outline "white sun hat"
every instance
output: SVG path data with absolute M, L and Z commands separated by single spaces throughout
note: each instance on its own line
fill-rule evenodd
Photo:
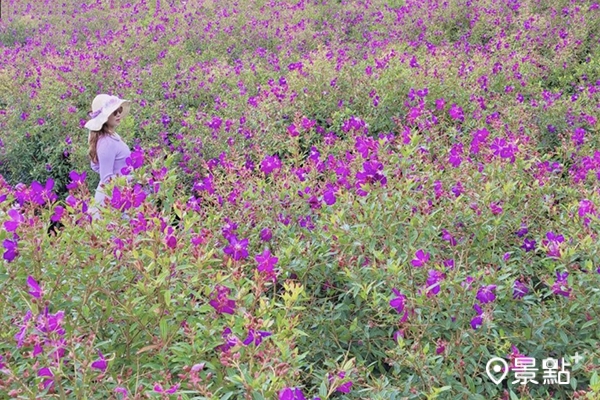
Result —
M 89 115 L 91 119 L 83 126 L 91 131 L 99 131 L 112 113 L 122 106 L 123 110 L 120 117 L 124 118 L 128 114 L 131 105 L 131 101 L 118 98 L 117 96 L 113 96 L 106 94 L 99 94 L 94 99 L 92 103 L 92 111 Z

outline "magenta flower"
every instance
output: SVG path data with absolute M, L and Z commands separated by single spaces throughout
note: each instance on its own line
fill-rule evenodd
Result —
M 436 109 L 441 111 L 442 110 L 445 108 L 445 100 L 443 98 L 439 98 L 435 100 L 436 108 Z
M 123 395 L 125 397 L 129 396 L 128 395 L 128 392 L 126 388 L 122 387 L 118 387 L 114 389 L 114 392 Z
M 436 270 L 429 270 L 428 274 L 428 278 L 426 282 L 427 290 L 427 295 L 430 296 L 437 295 L 440 291 L 440 282 L 445 278 L 445 274 L 440 271 Z
M 498 215 L 502 213 L 503 211 L 501 204 L 503 202 L 494 202 L 490 203 L 490 208 L 492 212 L 493 215 Z
M 226 341 L 221 345 L 220 345 L 215 348 L 222 352 L 226 352 L 231 348 L 239 344 L 240 342 L 238 338 L 234 335 L 232 333 L 231 329 L 227 327 L 223 330 L 222 334 L 222 338 Z
M 536 245 L 536 241 L 533 239 L 531 239 L 525 238 L 522 246 L 520 247 L 522 248 L 527 252 L 535 250 Z
M 522 298 L 529 293 L 529 289 L 524 283 L 519 280 L 515 280 L 514 282 L 513 293 L 513 298 L 516 299 L 520 299 Z
M 373 183 L 380 182 L 381 186 L 385 186 L 387 183 L 387 178 L 382 174 L 383 166 L 382 164 L 376 161 L 371 161 L 363 163 L 363 171 L 357 172 L 356 177 L 356 182 L 357 194 L 361 196 L 366 196 L 367 192 L 362 189 L 362 186 L 367 183 Z
M 257 270 L 260 272 L 265 274 L 269 279 L 275 280 L 275 275 L 274 268 L 279 258 L 271 256 L 270 249 L 265 249 L 262 254 L 256 256 L 255 259 L 258 263 Z
M 272 333 L 267 331 L 256 331 L 253 329 L 249 329 L 248 335 L 247 337 L 243 342 L 243 344 L 247 346 L 252 343 L 256 344 L 255 345 L 255 346 L 259 346 L 262 342 L 263 338 L 268 337 L 272 335 Z
M 240 240 L 237 239 L 236 235 L 229 235 L 228 239 L 229 245 L 224 248 L 224 252 L 230 256 L 237 261 L 248 257 L 248 252 L 247 248 L 248 244 L 248 239 L 244 239 Z
M 222 313 L 233 314 L 235 310 L 236 305 L 235 300 L 229 299 L 226 297 L 230 294 L 230 289 L 221 285 L 218 285 L 215 290 L 211 293 L 210 297 L 211 299 L 209 303 L 218 313 Z
M 106 371 L 108 363 L 103 355 L 100 351 L 98 351 L 99 359 L 95 360 L 91 365 L 91 369 L 92 368 L 98 369 L 104 373 Z
M 144 163 L 144 154 L 143 150 L 136 150 L 132 152 L 131 152 L 130 156 L 126 159 L 126 164 L 132 168 L 133 170 L 138 169 L 142 167 Z
M 277 155 L 272 155 L 274 156 L 265 156 L 265 157 L 261 163 L 261 171 L 268 175 L 275 170 L 281 168 L 281 162 Z
M 63 206 L 57 205 L 53 214 L 51 217 L 51 221 L 56 222 L 60 221 L 63 215 L 65 210 Z
M 1 361 L 3 361 L 3 357 L 4 356 L 0 355 L 0 370 L 2 370 L 5 366 L 5 364 Z
M 556 274 L 556 280 L 552 287 L 552 292 L 555 294 L 560 295 L 564 297 L 570 297 L 571 289 L 568 285 L 568 277 L 569 273 L 567 272 L 561 273 L 557 271 Z
M 27 283 L 30 289 L 29 294 L 35 298 L 38 299 L 42 297 L 43 292 L 38 283 L 32 276 L 28 276 L 27 281 Z
M 447 342 L 444 341 L 440 339 L 436 342 L 436 354 L 439 355 L 444 353 L 445 351 Z
M 314 120 L 309 119 L 305 117 L 303 117 L 301 122 L 302 124 L 303 129 L 308 131 L 309 130 L 316 124 L 316 121 Z
M 281 390 L 278 394 L 278 399 L 281 400 L 306 400 L 302 392 L 299 388 L 286 388 Z
M 22 323 L 21 322 L 19 333 L 15 334 L 14 338 L 17 342 L 17 348 L 21 348 L 23 345 L 24 340 L 27 332 L 28 326 L 29 321 L 32 319 L 32 313 L 29 309 L 26 313 Z
M 67 185 L 66 184 L 67 189 L 71 190 L 76 188 L 85 184 L 86 175 L 85 171 L 80 174 L 76 171 L 72 171 L 68 174 L 72 182 Z
M 344 383 L 337 388 L 336 387 L 336 391 L 343 393 L 349 393 L 353 383 L 352 381 L 349 381 Z
M 487 286 L 482 286 L 477 293 L 476 298 L 483 304 L 489 303 L 494 301 L 496 298 L 494 291 L 496 289 L 496 285 L 485 285 Z
M 430 257 L 430 253 L 426 253 L 421 249 L 420 249 L 415 253 L 415 257 L 412 261 L 411 259 L 411 264 L 415 267 L 421 267 L 426 264 L 425 263 L 429 261 Z
M 156 383 L 153 389 L 154 389 L 155 392 L 163 394 L 172 394 L 176 393 L 180 386 L 180 384 L 177 384 L 172 386 L 168 389 L 164 389 L 161 384 Z
M 547 240 L 542 240 L 542 244 L 548 248 L 547 253 L 548 257 L 555 258 L 560 258 L 561 254 L 560 247 L 560 243 L 564 243 L 564 237 L 561 235 L 556 235 L 554 232 L 550 231 L 546 233 Z
M 294 125 L 296 124 L 290 124 L 292 125 L 288 126 L 287 130 L 290 136 L 295 137 L 299 135 L 299 131 L 298 131 L 296 126 Z
M 270 229 L 267 227 L 266 227 L 262 229 L 259 235 L 261 240 L 265 242 L 266 242 L 270 241 L 272 237 L 272 233 Z
M 393 308 L 400 314 L 404 311 L 405 307 L 406 296 L 404 295 L 399 291 L 395 288 L 392 289 L 396 296 L 389 302 L 390 306 Z
M 7 213 L 10 218 L 10 220 L 4 222 L 4 226 L 7 232 L 15 232 L 19 226 L 20 224 L 24 222 L 24 218 L 18 210 L 14 209 L 11 208 Z
M 323 199 L 325 203 L 329 206 L 330 206 L 336 203 L 336 198 L 335 194 L 336 190 L 335 187 L 330 187 L 324 191 L 323 195 Z
M 340 385 L 336 388 L 336 391 L 343 393 L 349 393 L 351 387 L 353 383 L 352 381 L 347 381 Z M 341 379 L 344 379 L 346 374 L 343 370 L 336 375 Z M 335 375 L 328 374 L 328 379 L 331 385 L 333 383 Z
M 458 168 L 461 165 L 462 161 L 463 150 L 463 146 L 462 142 L 457 144 L 453 145 L 451 149 L 448 157 L 448 161 L 454 168 Z
M 46 389 L 51 385 L 52 385 L 54 380 L 54 376 L 52 372 L 48 367 L 45 367 L 40 369 L 37 373 L 38 377 L 45 377 L 49 379 L 43 379 L 43 385 L 44 389 Z
M 176 237 L 172 235 L 168 235 L 165 239 L 166 245 L 171 249 L 175 249 L 177 246 L 177 239 Z
M 463 109 L 456 104 L 452 104 L 449 110 L 449 114 L 452 119 L 460 121 L 464 121 L 464 114 Z
M 473 307 L 477 314 L 471 321 L 471 327 L 475 330 L 479 328 L 483 323 L 483 311 L 479 305 L 475 304 Z
M 573 142 L 576 146 L 579 146 L 584 144 L 585 133 L 586 133 L 584 128 L 579 127 L 574 130 L 574 131 L 571 137 L 571 138 Z
M 442 239 L 450 243 L 451 246 L 455 246 L 457 245 L 457 241 L 456 240 L 446 229 L 442 229 Z
M 54 185 L 54 181 L 52 178 L 48 178 L 44 187 L 37 181 L 33 181 L 31 184 L 31 191 L 30 195 L 32 201 L 40 205 L 44 205 L 48 201 L 52 202 L 57 200 L 58 196 L 52 192 Z

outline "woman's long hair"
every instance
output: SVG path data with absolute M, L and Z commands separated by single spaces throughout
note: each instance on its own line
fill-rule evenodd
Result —
M 97 150 L 97 143 L 100 137 L 112 134 L 108 132 L 106 123 L 104 123 L 102 127 L 99 131 L 91 131 L 88 139 L 89 149 L 88 154 L 92 162 L 96 164 L 98 163 Z

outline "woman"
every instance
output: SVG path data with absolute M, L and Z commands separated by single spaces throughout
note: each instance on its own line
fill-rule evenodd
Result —
M 104 205 L 106 196 L 102 189 L 112 178 L 121 174 L 121 169 L 126 166 L 126 160 L 131 154 L 130 148 L 125 144 L 115 130 L 122 120 L 129 112 L 131 102 L 117 97 L 105 94 L 101 94 L 96 96 L 92 103 L 91 119 L 85 124 L 85 128 L 90 130 L 88 138 L 90 163 L 92 169 L 100 174 L 100 180 L 95 193 L 95 206 L 90 207 L 90 213 L 93 219 L 100 219 L 100 214 L 98 208 Z M 131 177 L 127 176 L 129 182 Z

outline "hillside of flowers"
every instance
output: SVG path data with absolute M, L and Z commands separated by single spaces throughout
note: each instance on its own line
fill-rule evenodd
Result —
M 0 29 L 0 399 L 323 399 L 598 399 L 600 391 L 600 3 L 580 0 L 99 0 L 2 0 Z M 116 130 L 133 151 L 122 174 L 106 188 L 111 202 L 102 211 L 102 219 L 92 221 L 89 210 L 100 177 L 89 166 L 86 123 L 93 98 L 103 92 L 133 101 L 130 113 Z M 558 359 L 557 368 L 570 373 L 565 383 L 545 379 L 541 360 Z M 507 362 L 507 378 L 496 384 L 488 377 L 487 364 L 494 356 Z M 523 383 L 517 360 L 534 359 L 537 370 Z

